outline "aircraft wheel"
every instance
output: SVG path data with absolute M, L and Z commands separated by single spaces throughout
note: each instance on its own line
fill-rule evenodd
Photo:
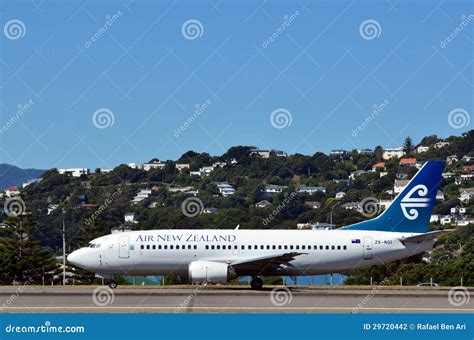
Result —
M 115 289 L 117 286 L 118 285 L 116 281 L 115 280 L 111 280 L 108 282 L 108 286 L 112 289 Z
M 254 277 L 251 282 L 250 284 L 252 289 L 258 290 L 262 289 L 263 285 L 263 283 L 262 279 L 258 278 L 259 277 Z

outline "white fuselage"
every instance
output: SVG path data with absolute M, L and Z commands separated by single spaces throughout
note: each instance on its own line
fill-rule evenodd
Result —
M 403 237 L 410 237 L 418 234 L 359 230 L 146 230 L 115 233 L 93 240 L 90 247 L 81 248 L 69 255 L 68 259 L 71 263 L 90 271 L 106 276 L 113 275 L 180 275 L 187 274 L 190 263 L 194 261 L 210 261 L 231 264 L 280 256 L 290 253 L 299 253 L 288 264 L 284 264 L 270 273 L 264 271 L 266 275 L 293 275 L 298 276 L 350 271 L 356 269 L 385 263 L 420 253 L 433 247 L 434 240 L 418 243 L 410 242 L 404 243 L 399 240 Z M 238 276 L 257 274 L 252 271 L 239 271 Z

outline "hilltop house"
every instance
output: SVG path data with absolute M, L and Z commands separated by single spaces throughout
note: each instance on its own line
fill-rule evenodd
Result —
M 326 188 L 318 186 L 318 187 L 305 186 L 298 188 L 298 193 L 303 193 L 312 195 L 318 192 L 326 193 Z
M 87 175 L 90 173 L 90 169 L 86 168 L 60 168 L 62 169 L 58 169 L 58 173 L 62 175 L 65 175 L 75 177 L 79 177 L 82 175 Z
M 470 199 L 474 197 L 474 188 L 459 188 L 460 195 L 459 196 L 459 200 L 464 203 L 470 202 L 469 201 Z
M 262 190 L 263 193 L 268 194 L 281 193 L 285 188 L 285 186 L 269 184 L 270 185 L 266 185 Z
M 373 172 L 380 171 L 384 171 L 386 170 L 385 163 L 386 162 L 379 162 L 377 163 L 372 166 L 372 170 Z
M 400 180 L 396 179 L 394 184 L 394 188 L 393 190 L 394 194 L 397 194 L 403 191 L 403 190 L 407 185 L 409 182 L 409 180 Z
M 268 207 L 272 205 L 270 202 L 266 200 L 263 200 L 258 202 L 255 205 L 256 208 L 264 208 Z
M 396 148 L 390 148 L 384 149 L 382 157 L 384 160 L 388 160 L 392 158 L 401 158 L 404 154 L 404 152 L 403 147 L 398 147 Z
M 316 201 L 306 201 L 305 204 L 306 205 L 310 208 L 313 209 L 319 209 L 321 207 L 321 203 Z

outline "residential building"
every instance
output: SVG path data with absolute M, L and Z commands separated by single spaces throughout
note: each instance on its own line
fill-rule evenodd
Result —
M 456 155 L 451 155 L 446 158 L 447 165 L 451 165 L 459 161 L 459 160 Z
M 382 209 L 387 209 L 389 205 L 394 201 L 392 200 L 379 200 L 378 204 L 381 210 Z
M 390 148 L 384 149 L 382 157 L 384 160 L 388 160 L 394 158 L 400 158 L 404 155 L 404 151 L 403 147 L 398 147 L 396 148 Z
M 148 171 L 149 171 L 153 169 L 163 169 L 166 165 L 167 164 L 157 161 L 159 162 L 152 162 L 143 164 L 143 170 Z
M 430 219 L 430 223 L 439 223 L 440 221 L 440 215 L 434 214 L 432 215 L 431 215 Z
M 341 207 L 347 210 L 359 210 L 359 203 L 357 202 L 347 202 L 349 203 L 342 204 Z
M 456 224 L 456 226 L 461 227 L 466 226 L 470 224 L 474 224 L 474 219 L 472 218 L 460 218 L 462 219 L 457 219 Z
M 285 186 L 269 184 L 264 187 L 264 189 L 262 189 L 263 193 L 269 194 L 280 193 L 286 188 Z
M 5 196 L 8 197 L 12 197 L 20 195 L 20 192 L 16 186 L 9 186 L 5 188 Z
M 350 154 L 349 151 L 341 149 L 334 149 L 336 150 L 331 150 L 330 155 L 330 157 L 339 158 L 344 159 L 349 158 Z
M 460 194 L 459 196 L 459 200 L 464 203 L 468 203 L 470 199 L 474 197 L 474 188 L 460 188 L 459 190 Z
M 468 173 L 474 172 L 474 165 L 465 165 L 467 166 L 463 166 L 463 170 L 466 172 L 470 172 Z
M 444 172 L 446 173 L 442 173 L 442 177 L 445 179 L 449 179 L 454 177 L 455 175 L 455 173 L 451 172 Z
M 136 204 L 148 198 L 151 194 L 152 190 L 150 189 L 143 189 L 139 191 L 133 199 L 132 202 L 132 204 Z
M 321 203 L 316 201 L 306 201 L 305 204 L 306 205 L 312 209 L 319 209 L 321 207 Z
M 126 223 L 135 224 L 139 222 L 136 219 L 136 214 L 132 212 L 130 213 L 126 213 L 124 216 L 124 222 Z
M 462 157 L 462 161 L 465 162 L 470 162 L 474 161 L 474 156 L 470 156 L 466 155 Z
M 132 168 L 133 169 L 143 169 L 143 164 L 137 163 L 128 163 L 128 167 Z
M 386 170 L 385 163 L 386 162 L 379 162 L 377 163 L 372 166 L 372 170 L 373 172 L 378 171 L 384 171 Z
M 335 196 L 336 199 L 341 199 L 347 194 L 344 192 L 337 192 Z
M 400 180 L 396 179 L 394 184 L 394 188 L 393 190 L 394 194 L 397 194 L 403 191 L 403 190 L 409 182 L 409 180 Z
M 202 213 L 207 214 L 213 214 L 218 212 L 220 210 L 214 207 L 207 207 L 205 208 L 204 208 Z
M 62 169 L 58 169 L 58 173 L 62 175 L 65 175 L 75 177 L 79 177 L 82 175 L 89 175 L 90 171 L 90 169 L 86 168 L 60 168 Z
M 100 173 L 103 174 L 107 174 L 113 171 L 113 168 L 99 168 Z
M 449 225 L 453 223 L 454 221 L 455 223 L 455 219 L 454 217 L 450 215 L 445 215 L 447 216 L 442 216 L 440 219 L 441 226 L 442 225 Z
M 266 208 L 272 205 L 269 201 L 265 200 L 264 200 L 257 202 L 255 205 L 256 208 Z
M 298 192 L 301 193 L 310 194 L 310 195 L 314 194 L 318 192 L 326 193 L 326 188 L 319 186 L 315 187 L 309 186 L 303 186 L 298 189 Z
M 367 173 L 367 171 L 363 170 L 355 170 L 357 171 L 350 172 L 349 177 L 349 179 L 354 180 L 355 178 L 356 177 Z
M 188 169 L 190 168 L 190 164 L 186 163 L 177 163 L 176 162 L 175 167 L 178 171 L 182 171 L 184 169 Z
M 235 194 L 235 190 L 236 191 L 234 187 L 226 182 L 217 182 L 216 185 L 219 191 L 223 197 L 227 197 L 232 195 Z
M 59 204 L 50 204 L 47 209 L 48 209 L 47 215 L 49 215 L 59 207 Z
M 438 189 L 436 196 L 436 200 L 443 201 L 445 200 L 445 193 L 443 191 L 439 190 Z
M 449 142 L 441 141 L 440 141 L 434 144 L 435 149 L 436 148 L 439 149 L 449 145 Z
M 416 152 L 419 153 L 427 152 L 430 148 L 429 146 L 425 146 L 421 145 L 416 148 Z
M 366 154 L 364 155 L 372 154 L 373 152 L 373 150 L 369 149 L 358 149 L 356 150 L 358 154 Z
M 401 166 L 415 166 L 416 164 L 416 158 L 401 158 L 399 164 Z
M 168 191 L 173 193 L 180 192 L 185 192 L 195 189 L 191 186 L 185 186 L 183 187 L 170 187 L 169 186 Z

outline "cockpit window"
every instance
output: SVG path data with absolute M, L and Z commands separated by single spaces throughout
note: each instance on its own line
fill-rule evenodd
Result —
M 92 248 L 100 248 L 101 244 L 99 243 L 89 243 L 87 247 Z

